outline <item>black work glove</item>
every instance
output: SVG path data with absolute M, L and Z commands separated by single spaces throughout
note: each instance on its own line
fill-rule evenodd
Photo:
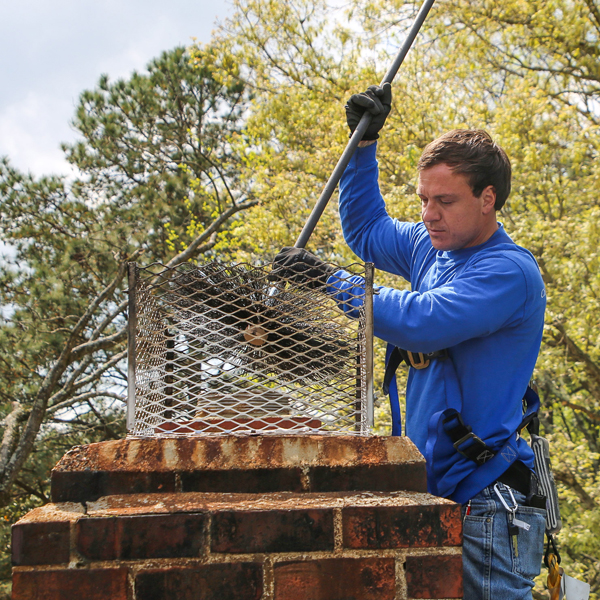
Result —
M 325 288 L 328 279 L 332 274 L 336 272 L 335 268 L 327 264 L 314 255 L 302 248 L 288 247 L 284 247 L 274 259 L 274 266 L 270 278 L 274 280 L 287 279 L 297 284 L 304 284 L 313 289 Z
M 364 140 L 375 140 L 379 138 L 379 132 L 383 126 L 388 115 L 391 109 L 392 95 L 390 83 L 385 82 L 383 86 L 373 85 L 368 88 L 365 92 L 352 95 L 345 106 L 347 122 L 352 135 L 365 111 L 370 112 L 373 116 L 370 124 L 362 138 Z

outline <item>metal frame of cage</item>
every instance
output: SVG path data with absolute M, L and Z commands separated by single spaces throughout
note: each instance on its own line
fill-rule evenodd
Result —
M 334 434 L 369 435 L 373 422 L 373 263 L 349 265 L 344 270 L 365 279 L 355 296 L 347 295 L 341 302 L 305 283 L 301 285 L 283 281 L 275 284 L 269 278 L 272 265 L 224 264 L 215 262 L 202 265 L 188 263 L 172 268 L 159 264 L 143 267 L 129 262 L 128 382 L 127 427 L 129 437 L 148 437 L 237 434 Z M 349 318 L 340 308 L 341 304 L 351 304 L 359 296 L 361 307 L 353 310 L 354 318 Z

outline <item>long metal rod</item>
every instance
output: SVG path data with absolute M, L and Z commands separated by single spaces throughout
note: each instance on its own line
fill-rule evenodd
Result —
M 136 358 L 135 354 L 136 348 L 137 308 L 137 300 L 136 295 L 137 287 L 138 265 L 133 261 L 128 264 L 128 373 L 127 377 L 128 381 L 127 402 L 127 429 L 129 432 L 133 431 L 135 424 L 135 398 Z
M 368 261 L 365 265 L 365 297 L 364 301 L 365 319 L 365 342 L 366 400 L 367 434 L 374 425 L 374 384 L 373 380 L 374 360 L 374 345 L 373 341 L 374 333 L 373 301 L 374 269 L 374 264 Z
M 314 207 L 301 232 L 295 244 L 296 248 L 305 248 L 308 241 L 334 192 L 343 174 L 371 121 L 372 117 L 371 113 L 365 112 L 356 128 Z M 425 0 L 422 5 L 412 25 L 404 42 L 387 72 L 382 80 L 381 85 L 387 82 L 391 83 L 395 77 L 409 50 L 413 43 L 435 0 Z

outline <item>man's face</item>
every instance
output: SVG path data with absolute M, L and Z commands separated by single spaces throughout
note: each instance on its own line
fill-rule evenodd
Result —
M 422 208 L 422 219 L 428 231 L 433 247 L 438 250 L 456 250 L 484 243 L 497 229 L 496 215 L 493 207 L 496 199 L 495 190 L 491 185 L 485 188 L 479 197 L 474 196 L 465 174 L 455 174 L 447 164 L 442 163 L 423 170 L 419 174 L 417 193 L 421 200 Z

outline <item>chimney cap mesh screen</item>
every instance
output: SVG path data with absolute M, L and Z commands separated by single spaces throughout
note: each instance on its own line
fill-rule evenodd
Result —
M 158 263 L 142 268 L 132 262 L 129 267 L 128 428 L 129 436 L 148 436 L 291 433 L 327 433 L 368 435 L 372 419 L 372 271 L 366 285 L 360 277 L 356 296 L 349 295 L 345 302 L 349 304 L 358 297 L 367 299 L 350 319 L 334 299 L 322 291 L 317 282 L 299 285 L 284 281 L 275 286 L 269 278 L 272 265 L 228 264 L 213 262 L 202 265 L 186 263 L 170 269 Z M 365 265 L 355 264 L 343 268 L 353 275 L 365 276 Z

